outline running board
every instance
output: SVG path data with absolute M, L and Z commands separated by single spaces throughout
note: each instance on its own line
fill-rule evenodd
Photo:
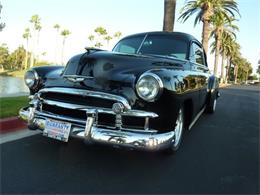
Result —
M 191 129 L 195 123 L 203 113 L 204 112 L 206 107 L 204 107 L 196 116 L 192 122 L 189 126 L 188 129 L 191 130 Z

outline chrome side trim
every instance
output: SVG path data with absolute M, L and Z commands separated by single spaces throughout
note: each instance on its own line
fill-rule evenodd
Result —
M 65 108 L 71 109 L 75 109 L 82 110 L 87 112 L 92 109 L 92 110 L 94 109 L 99 113 L 104 113 L 111 114 L 115 115 L 115 112 L 111 109 L 105 108 L 93 107 L 82 105 L 67 103 L 65 103 L 57 101 L 49 100 L 45 99 L 41 101 L 46 104 L 55 106 Z M 121 114 L 121 115 L 126 116 L 144 117 L 147 117 L 154 118 L 159 116 L 156 113 L 144 111 L 138 110 L 129 110 L 122 113 Z
M 203 113 L 204 112 L 206 107 L 202 107 L 204 108 L 196 115 L 194 119 L 189 126 L 188 128 L 190 131 L 192 127 Z
M 63 75 L 64 78 L 70 77 L 71 78 L 83 78 L 88 79 L 92 79 L 95 78 L 90 76 L 76 75 Z
M 52 88 L 45 88 L 39 91 L 39 93 L 52 92 L 56 93 L 71 94 L 84 96 L 97 97 L 95 98 L 106 99 L 116 101 L 118 101 L 122 103 L 128 111 L 129 109 L 130 111 L 131 107 L 128 102 L 124 97 L 116 95 L 106 93 L 102 92 L 86 90 L 78 89 L 66 88 L 54 87 Z

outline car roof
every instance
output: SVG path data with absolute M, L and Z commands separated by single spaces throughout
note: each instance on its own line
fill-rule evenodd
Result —
M 198 42 L 199 42 L 195 37 L 189 34 L 181 32 L 174 32 L 158 31 L 155 31 L 151 32 L 144 32 L 131 35 L 125 37 L 122 39 L 129 38 L 137 36 L 145 36 L 146 34 L 149 35 L 156 35 L 171 36 L 182 39 L 188 41 L 194 40 Z

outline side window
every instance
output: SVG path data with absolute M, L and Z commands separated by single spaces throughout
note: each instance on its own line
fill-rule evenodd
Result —
M 195 63 L 203 65 L 206 65 L 205 62 L 203 50 L 198 44 L 194 43 L 193 42 L 191 49 L 191 53 L 190 60 Z

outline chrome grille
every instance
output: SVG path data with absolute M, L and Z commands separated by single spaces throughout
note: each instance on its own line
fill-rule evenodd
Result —
M 105 93 L 101 92 L 91 91 L 78 89 L 64 88 L 46 88 L 39 91 L 39 93 L 35 95 L 37 100 L 40 101 L 39 111 L 50 115 L 59 116 L 73 119 L 82 123 L 82 121 L 86 121 L 89 112 L 93 112 L 95 109 L 97 121 L 95 121 L 96 125 L 106 126 L 115 128 L 117 123 L 116 122 L 116 114 L 112 109 L 113 104 L 118 102 L 123 104 L 125 109 L 120 115 L 123 121 L 122 128 L 131 128 L 143 130 L 148 130 L 146 121 L 150 118 L 154 118 L 158 116 L 157 114 L 150 112 L 143 111 L 139 110 L 131 110 L 131 107 L 126 99 L 120 96 Z
M 86 106 L 93 107 L 108 108 L 112 108 L 113 104 L 117 102 L 116 101 L 105 99 L 103 99 L 95 97 L 83 96 L 71 94 L 61 93 L 49 92 L 48 92 L 41 94 L 41 96 L 40 97 L 45 100 L 49 100 L 56 101 L 60 102 L 73 104 Z

